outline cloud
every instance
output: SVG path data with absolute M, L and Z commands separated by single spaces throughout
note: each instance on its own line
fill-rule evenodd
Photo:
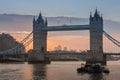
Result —
M 48 50 L 54 50 L 54 46 L 55 47 L 60 44 L 61 45 L 64 47 L 68 47 L 68 49 L 72 49 L 83 50 L 89 49 L 89 31 L 59 31 L 55 32 L 48 32 L 48 41 L 47 39 L 48 45 Z M 7 14 L 8 15 L 2 15 L 1 13 L 0 18 L 0 33 L 6 33 L 10 34 L 18 41 L 20 41 L 28 35 L 32 30 L 32 20 L 33 16 L 23 15 L 13 15 L 15 14 L 11 15 Z M 66 24 L 70 25 L 73 24 L 71 25 L 78 24 L 87 24 L 85 23 L 89 24 L 88 19 L 84 18 L 68 17 L 50 17 L 46 18 L 48 19 L 48 24 L 51 25 L 61 25 Z M 111 35 L 116 39 L 120 41 L 120 22 L 117 22 L 109 20 L 104 20 L 104 30 Z M 107 50 L 112 50 L 113 48 L 112 46 L 110 49 L 109 44 L 115 45 L 113 44 L 107 40 L 106 39 L 106 44 L 108 45 L 106 49 Z M 71 19 L 71 24 L 70 22 Z
M 13 34 L 28 34 L 32 31 L 0 31 L 0 33 L 4 33 Z

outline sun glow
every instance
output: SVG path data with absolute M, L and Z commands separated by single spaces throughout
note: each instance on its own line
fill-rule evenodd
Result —
M 68 50 L 72 50 L 70 49 L 78 51 L 85 50 L 89 50 L 90 48 L 90 40 L 88 39 L 90 39 L 89 35 L 87 36 L 83 36 L 75 35 L 77 36 L 73 35 L 61 35 L 63 36 L 57 35 L 59 36 L 48 36 L 47 39 L 47 51 L 51 51 L 55 50 L 55 46 L 56 47 L 59 45 L 61 45 L 63 50 L 64 47 L 67 47 Z M 22 31 L 24 32 L 19 33 L 21 32 L 8 33 L 11 35 L 18 41 L 20 42 L 20 41 L 26 37 L 26 34 L 27 36 L 30 32 L 31 31 L 26 32 L 28 31 Z M 104 40 L 103 41 L 103 45 L 104 43 L 103 47 L 105 51 L 110 51 L 114 48 L 113 47 L 109 48 L 111 47 L 107 44 L 110 44 L 110 41 L 107 39 L 103 38 Z M 30 45 L 26 47 L 26 51 L 31 50 L 29 49 L 33 49 L 33 43 L 30 44 Z M 115 38 L 119 36 L 114 36 Z M 106 46 L 107 45 L 109 46 Z
M 89 48 L 89 38 L 88 37 L 74 36 L 56 36 L 58 37 L 54 37 L 48 38 L 48 43 L 47 48 L 48 46 L 48 52 L 50 49 L 50 51 L 55 49 L 56 46 L 61 45 L 63 47 L 67 47 L 68 51 L 69 50 L 73 49 L 78 51 L 81 50 L 88 50 Z

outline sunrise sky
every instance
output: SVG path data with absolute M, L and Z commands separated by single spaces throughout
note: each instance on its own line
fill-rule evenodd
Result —
M 59 16 L 66 16 L 73 17 L 88 18 L 90 13 L 91 12 L 95 12 L 93 11 L 97 8 L 103 15 L 104 19 L 116 21 L 120 22 L 120 0 L 0 0 L 0 14 L 4 14 L 5 13 L 10 14 L 14 14 L 31 15 L 38 15 L 41 11 L 43 15 L 48 17 Z M 86 33 L 88 36 L 65 36 L 60 36 L 48 37 L 48 50 L 54 50 L 54 46 L 55 47 L 60 44 L 61 45 L 64 47 L 68 47 L 70 49 L 77 49 L 78 51 L 81 50 L 85 50 L 89 49 L 89 36 L 89 32 L 86 32 Z M 19 35 L 16 35 L 14 33 L 15 38 L 17 38 L 17 40 L 20 40 L 25 37 L 25 35 L 20 38 L 21 37 L 15 37 Z M 31 48 L 31 46 L 27 46 L 30 48 Z

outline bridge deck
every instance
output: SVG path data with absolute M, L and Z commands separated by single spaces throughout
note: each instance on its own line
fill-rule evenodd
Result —
M 106 55 L 120 55 L 120 53 L 103 53 Z
M 89 30 L 90 29 L 89 25 L 64 25 L 62 26 L 51 26 L 42 28 L 43 31 L 63 31 L 76 30 Z

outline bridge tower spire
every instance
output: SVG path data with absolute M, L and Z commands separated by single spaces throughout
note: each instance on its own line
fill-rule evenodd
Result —
M 44 27 L 47 27 L 46 23 L 43 19 L 42 14 L 40 13 L 37 19 L 33 24 L 33 50 L 40 52 L 38 53 L 45 52 L 46 52 L 46 45 L 47 39 L 46 41 L 47 36 L 47 32 L 46 31 L 42 31 L 43 26 Z
M 33 22 L 33 51 L 29 56 L 29 62 L 44 62 L 45 57 L 44 56 L 44 55 L 47 51 L 47 45 L 46 47 L 47 43 L 47 31 L 42 31 L 43 26 L 44 27 L 47 27 L 47 21 L 45 22 L 43 18 L 41 12 L 36 20 L 35 19 L 34 17 Z
M 93 63 L 101 62 L 101 63 L 105 62 L 103 60 L 103 20 L 102 16 L 100 16 L 98 11 L 97 10 L 96 8 L 94 15 L 92 17 L 92 14 L 90 14 L 89 22 L 90 26 L 90 52 L 92 57 L 91 58 L 90 56 L 91 60 L 86 61 L 89 62 L 91 61 Z
M 103 52 L 103 21 L 102 16 L 100 16 L 96 8 L 93 18 L 91 15 L 90 20 L 90 50 L 92 50 L 94 52 Z

